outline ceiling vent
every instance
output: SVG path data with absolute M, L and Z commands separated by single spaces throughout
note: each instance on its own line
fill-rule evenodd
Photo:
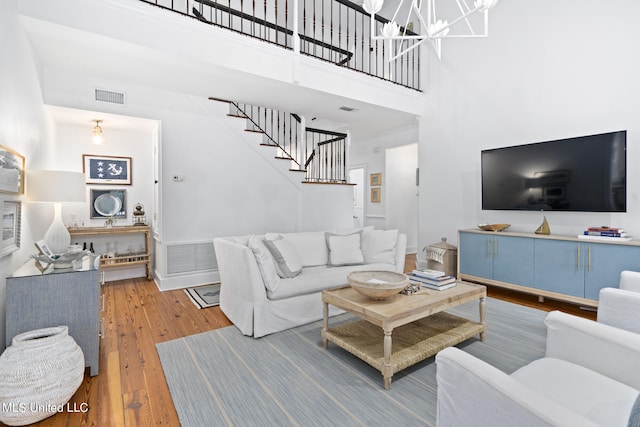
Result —
M 347 106 L 343 106 L 339 107 L 340 110 L 348 112 L 355 112 L 360 111 L 356 108 Z
M 95 89 L 95 100 L 97 101 L 110 103 L 114 104 L 125 105 L 125 93 L 106 90 L 100 89 Z

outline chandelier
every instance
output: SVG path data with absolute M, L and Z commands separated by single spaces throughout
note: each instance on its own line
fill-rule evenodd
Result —
M 441 42 L 443 38 L 465 38 L 488 37 L 488 11 L 494 7 L 498 0 L 476 0 L 472 2 L 465 0 L 455 0 L 456 7 L 452 15 L 450 10 L 446 15 L 447 19 L 442 19 L 436 8 L 436 0 L 407 0 L 410 4 L 408 10 L 403 9 L 404 0 L 400 1 L 390 22 L 384 24 L 380 35 L 376 35 L 375 28 L 375 14 L 381 10 L 384 0 L 364 0 L 362 7 L 371 15 L 371 40 L 389 40 L 390 50 L 390 61 L 397 59 L 426 41 L 430 42 L 434 48 L 439 60 L 441 56 Z M 413 21 L 417 21 L 421 34 L 416 34 L 407 29 L 413 27 Z M 400 13 L 407 14 L 402 27 L 398 24 L 398 17 Z M 400 40 L 394 53 L 392 40 Z M 422 10 L 424 3 L 426 3 L 426 21 Z M 414 43 L 404 43 L 409 41 L 414 41 Z M 480 16 L 472 16 L 476 14 Z

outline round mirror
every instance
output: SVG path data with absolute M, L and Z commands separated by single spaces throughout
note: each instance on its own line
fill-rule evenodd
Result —
M 116 214 L 120 211 L 122 207 L 122 203 L 120 199 L 114 195 L 109 193 L 98 196 L 95 200 L 94 205 L 95 210 L 102 216 L 110 217 Z

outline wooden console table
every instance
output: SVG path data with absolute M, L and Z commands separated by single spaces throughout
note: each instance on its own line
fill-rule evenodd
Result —
M 67 229 L 72 237 L 83 236 L 108 236 L 122 234 L 144 234 L 144 252 L 128 254 L 118 253 L 116 257 L 110 258 L 101 257 L 101 268 L 106 269 L 110 268 L 137 265 L 144 265 L 146 270 L 146 276 L 151 281 L 150 248 L 151 230 L 149 225 L 133 225 L 129 226 L 101 227 L 73 228 Z

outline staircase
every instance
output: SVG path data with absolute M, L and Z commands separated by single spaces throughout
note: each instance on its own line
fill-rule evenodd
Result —
M 303 183 L 347 184 L 347 134 L 343 133 L 312 128 L 306 128 L 302 117 L 296 114 L 248 104 L 216 98 L 208 98 L 214 101 L 227 103 L 229 107 L 227 116 L 242 119 L 246 121 L 245 131 L 262 134 L 261 146 L 276 147 L 276 159 L 281 159 L 290 162 L 289 171 L 304 173 Z

